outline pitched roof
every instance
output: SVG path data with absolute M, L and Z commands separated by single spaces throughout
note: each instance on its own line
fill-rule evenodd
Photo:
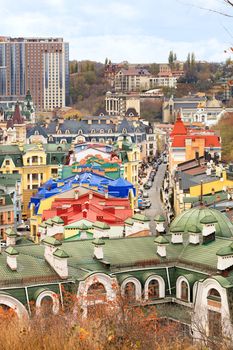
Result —
M 172 131 L 170 135 L 173 137 L 177 135 L 187 135 L 187 130 L 182 120 L 181 119 L 180 114 L 177 118 L 177 119 L 175 123 Z
M 15 110 L 12 118 L 13 120 L 13 124 L 24 124 L 24 120 L 21 114 L 20 109 L 18 101 L 15 106 Z

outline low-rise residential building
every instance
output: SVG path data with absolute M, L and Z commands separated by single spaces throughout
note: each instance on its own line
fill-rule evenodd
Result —
M 143 304 L 144 308 L 152 305 L 156 305 L 156 317 L 166 317 L 183 325 L 196 340 L 202 338 L 204 329 L 208 337 L 214 336 L 213 329 L 213 323 L 223 337 L 232 340 L 233 325 L 232 320 L 232 295 L 233 291 L 232 276 L 232 248 L 233 226 L 224 214 L 214 209 L 200 208 L 187 211 L 176 218 L 169 228 L 169 233 L 157 236 L 129 238 L 109 239 L 98 238 L 94 240 L 76 240 L 61 242 L 52 237 L 47 237 L 38 245 L 21 245 L 9 247 L 1 253 L 0 272 L 4 276 L 0 288 L 0 304 L 12 308 L 18 317 L 28 318 L 33 311 L 30 307 L 31 303 L 35 303 L 38 313 L 43 302 L 43 298 L 49 297 L 51 301 L 51 310 L 55 315 L 62 308 L 62 304 L 66 291 L 73 292 L 83 310 L 84 315 L 88 315 L 93 306 L 93 290 L 98 291 L 95 295 L 97 304 L 103 304 L 116 300 L 119 293 L 126 298 L 130 298 L 133 307 Z M 10 237 L 12 246 L 15 239 Z
M 173 130 L 170 135 L 169 150 L 169 169 L 171 173 L 175 170 L 176 166 L 181 163 L 192 159 L 204 156 L 205 154 L 209 154 L 212 158 L 221 159 L 221 142 L 219 137 L 213 131 L 199 128 L 200 129 L 196 129 L 186 128 L 182 120 L 179 114 L 175 123 Z
M 0 161 L 1 173 L 5 175 L 10 174 L 21 174 L 21 189 L 23 197 L 23 205 L 22 212 L 23 218 L 27 218 L 29 214 L 28 204 L 33 193 L 45 182 L 52 178 L 57 178 L 58 174 L 59 164 L 63 164 L 64 162 L 70 146 L 66 144 L 36 144 L 24 145 L 20 143 L 17 145 L 2 145 L 0 148 Z
M 214 95 L 210 101 L 204 96 L 189 96 L 181 98 L 176 98 L 172 96 L 169 98 L 165 98 L 163 105 L 163 121 L 167 123 L 174 122 L 179 113 L 183 122 L 187 124 L 200 125 L 211 127 L 216 124 L 221 118 L 224 112 L 232 112 L 233 110 L 232 108 L 228 108 L 223 106 L 221 101 L 217 100 Z
M 54 200 L 63 199 L 67 200 L 80 197 L 91 191 L 97 194 L 103 195 L 107 197 L 120 198 L 128 198 L 130 202 L 130 206 L 133 211 L 136 199 L 136 188 L 129 182 L 121 178 L 115 180 L 96 174 L 90 172 L 86 172 L 81 174 L 66 178 L 67 179 L 50 180 L 45 183 L 39 188 L 38 192 L 33 195 L 30 200 L 30 221 L 31 233 L 34 239 L 37 240 L 38 227 L 42 222 L 43 212 L 50 209 Z
M 14 224 L 15 228 L 19 225 L 21 224 L 22 218 L 22 192 L 21 175 L 19 174 L 0 174 L 0 194 L 5 194 L 10 195 L 11 198 L 14 206 Z
M 8 194 L 0 194 L 0 235 L 1 239 L 5 239 L 6 237 L 6 230 L 9 229 L 13 228 L 15 223 L 14 222 L 14 205 L 11 196 Z

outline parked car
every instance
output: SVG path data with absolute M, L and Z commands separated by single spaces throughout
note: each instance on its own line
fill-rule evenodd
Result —
M 147 200 L 144 200 L 142 204 L 143 204 L 143 207 L 144 205 L 146 209 L 147 209 L 151 207 L 151 202 L 148 198 Z
M 147 181 L 144 185 L 143 187 L 146 189 L 150 189 L 152 186 L 152 182 L 151 181 Z
M 149 198 L 149 196 L 148 192 L 143 192 L 143 198 Z

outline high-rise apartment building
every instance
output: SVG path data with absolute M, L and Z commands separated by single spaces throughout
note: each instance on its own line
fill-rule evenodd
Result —
M 30 90 L 36 109 L 40 111 L 48 111 L 58 107 L 62 107 L 66 105 L 69 97 L 69 43 L 63 42 L 63 38 L 20 38 L 0 37 L 0 100 L 13 99 L 20 99 L 26 95 L 27 90 Z

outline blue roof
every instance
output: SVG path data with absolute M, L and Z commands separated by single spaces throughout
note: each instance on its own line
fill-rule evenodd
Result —
M 37 193 L 31 198 L 29 205 L 34 203 L 35 207 L 35 212 L 37 213 L 40 205 L 40 201 L 55 195 L 59 193 L 62 193 L 71 189 L 79 186 L 83 184 L 88 184 L 92 186 L 98 187 L 98 192 L 102 194 L 106 193 L 106 191 L 111 195 L 115 197 L 126 198 L 130 189 L 134 189 L 133 190 L 135 194 L 135 189 L 131 183 L 121 178 L 115 180 L 96 174 L 87 172 L 80 174 L 77 179 L 77 175 L 61 180 L 62 179 L 56 180 L 49 180 L 39 188 Z
M 114 186 L 118 187 L 119 186 L 124 187 L 128 187 L 132 188 L 133 186 L 131 182 L 130 184 L 130 182 L 126 180 L 121 177 L 117 179 L 112 182 L 111 184 L 112 188 Z

